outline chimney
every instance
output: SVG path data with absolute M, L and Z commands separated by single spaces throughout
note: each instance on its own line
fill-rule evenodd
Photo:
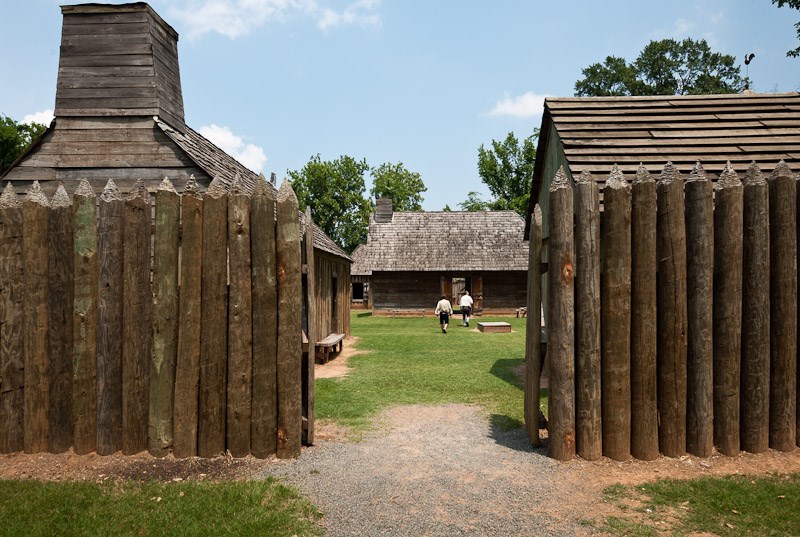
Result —
M 185 132 L 184 113 L 177 50 L 178 33 L 146 3 L 131 3 L 116 5 L 96 4 L 62 5 L 63 23 L 55 113 L 55 117 L 140 116 L 157 116 L 179 132 Z
M 383 197 L 376 200 L 376 209 L 374 219 L 376 223 L 392 223 L 393 210 L 392 199 Z

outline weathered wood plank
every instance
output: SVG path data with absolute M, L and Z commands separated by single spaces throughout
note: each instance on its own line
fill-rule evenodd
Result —
M 105 88 L 144 88 L 146 87 L 155 88 L 157 84 L 155 78 L 151 76 L 111 77 L 107 78 L 101 77 L 74 77 L 66 76 L 61 78 L 57 82 L 57 89 L 82 89 Z
M 81 13 L 77 14 L 73 12 L 78 6 L 62 6 L 62 11 L 64 14 L 64 26 L 99 24 L 118 24 L 149 23 L 149 17 L 145 11 L 132 12 L 132 11 L 120 13 L 85 13 L 86 6 L 80 6 Z M 119 10 L 122 6 L 117 7 Z
M 742 331 L 743 201 L 743 186 L 736 172 L 729 167 L 723 171 L 716 186 L 714 216 L 714 293 L 713 336 L 714 420 L 714 438 L 719 450 L 725 455 L 734 456 L 740 452 L 740 366 Z
M 657 384 L 656 331 L 657 322 L 656 279 L 654 275 L 657 269 L 656 240 L 657 214 L 656 183 L 644 167 L 640 166 L 632 185 L 632 209 L 631 242 L 632 246 L 631 319 L 631 454 L 639 460 L 655 460 L 659 457 L 658 434 L 658 414 L 656 388 Z
M 714 268 L 713 187 L 699 161 L 685 183 L 685 203 L 687 295 L 687 409 L 686 448 L 688 452 L 699 457 L 710 457 L 714 448 L 713 347 L 712 337 L 713 329 L 713 282 Z
M 683 454 L 686 448 L 687 348 L 687 313 L 686 236 L 684 214 L 684 198 L 683 179 L 673 165 L 669 163 L 664 167 L 657 184 L 657 250 L 658 262 L 657 285 L 658 320 L 657 335 L 657 357 L 659 429 L 659 444 L 662 454 L 671 457 L 677 457 Z
M 97 362 L 99 281 L 98 248 L 97 197 L 87 181 L 82 180 L 74 196 L 73 210 L 75 231 L 74 248 L 74 301 L 73 322 L 74 340 L 73 363 L 73 413 L 74 427 L 73 450 L 80 455 L 95 451 L 97 443 Z
M 542 214 L 538 203 L 534 208 L 531 222 L 529 246 L 529 262 L 527 278 L 528 312 L 526 323 L 525 380 L 524 391 L 524 412 L 525 426 L 529 442 L 536 447 L 540 446 L 539 426 L 541 375 L 543 360 L 541 345 L 541 316 L 542 300 L 541 277 L 542 243 Z
M 109 180 L 100 198 L 99 207 L 98 242 L 99 281 L 97 350 L 97 385 L 98 389 L 97 420 L 97 453 L 101 455 L 112 454 L 122 448 L 122 380 L 123 240 L 123 223 L 124 201 L 120 192 L 113 180 Z
M 24 360 L 23 337 L 25 284 L 23 266 L 23 219 L 22 204 L 9 181 L 0 197 L 0 453 L 9 453 L 23 450 L 24 424 Z
M 575 374 L 576 450 L 578 455 L 587 460 L 598 460 L 603 454 L 602 400 L 601 395 L 601 344 L 600 233 L 599 187 L 589 173 L 578 176 L 575 187 L 575 250 L 576 254 L 575 307 Z
M 23 251 L 25 283 L 23 342 L 24 346 L 24 452 L 29 453 L 46 452 L 48 448 L 49 368 L 49 299 L 48 262 L 49 202 L 36 181 L 27 192 L 23 205 Z
M 549 413 L 548 431 L 549 437 L 547 449 L 548 456 L 560 460 L 571 460 L 575 454 L 575 434 L 574 307 L 574 270 L 572 254 L 574 250 L 573 229 L 573 196 L 572 189 L 563 169 L 561 167 L 552 180 L 549 194 L 550 212 L 549 261 L 552 268 L 548 279 L 549 303 L 548 355 L 550 370 L 548 403 Z
M 85 35 L 108 35 L 131 34 L 147 34 L 149 31 L 149 25 L 145 22 L 137 22 L 133 23 L 103 24 L 90 24 L 80 23 L 63 25 L 62 30 L 62 36 Z
M 95 168 L 133 168 L 164 167 L 171 168 L 195 165 L 186 155 L 170 153 L 158 154 L 141 153 L 137 154 L 69 154 L 51 155 L 34 153 L 25 161 L 25 166 L 60 167 Z M 129 178 L 131 171 L 127 170 L 127 174 Z
M 153 343 L 150 374 L 149 434 L 149 452 L 155 456 L 165 456 L 173 445 L 173 423 L 175 376 L 178 330 L 178 250 L 180 227 L 180 197 L 169 180 L 165 178 L 155 195 L 155 224 L 153 266 L 153 304 L 152 321 Z
M 143 55 L 151 55 L 153 50 L 153 46 L 151 42 L 147 42 L 147 38 L 134 34 L 135 41 L 130 40 L 120 41 L 112 40 L 98 43 L 94 43 L 85 41 L 79 44 L 62 44 L 60 48 L 62 61 L 74 59 L 74 63 L 61 63 L 61 65 L 81 65 L 78 59 L 85 56 L 99 57 L 104 56 L 120 56 Z
M 143 181 L 138 180 L 125 201 L 123 227 L 123 257 L 123 340 L 122 344 L 123 364 L 123 408 L 122 425 L 123 429 L 122 450 L 124 454 L 135 454 L 148 449 L 149 386 L 152 345 L 151 316 L 152 306 L 152 293 L 150 281 L 151 269 L 151 258 L 152 214 L 151 199 Z
M 49 419 L 49 448 L 51 453 L 61 453 L 69 450 L 73 443 L 72 397 L 73 329 L 74 257 L 73 253 L 74 233 L 74 225 L 72 203 L 62 184 L 56 192 L 51 202 L 51 209 L 49 221 L 48 267 L 50 284 L 48 292 L 49 304 L 49 356 L 50 376 Z
M 771 333 L 770 399 L 769 418 L 770 425 L 769 444 L 771 448 L 781 451 L 790 451 L 796 448 L 796 388 L 797 354 L 797 214 L 796 181 L 787 165 L 781 162 L 773 171 L 768 180 L 769 190 Z
M 277 458 L 291 458 L 299 456 L 301 447 L 301 431 L 302 427 L 301 412 L 301 370 L 302 350 L 301 327 L 301 269 L 300 234 L 297 197 L 285 179 L 278 194 L 276 240 L 278 300 L 278 358 L 277 371 L 278 405 Z
M 253 304 L 253 404 L 251 422 L 251 453 L 258 458 L 265 458 L 275 453 L 277 448 L 277 287 L 275 231 L 275 207 L 276 197 L 273 189 L 268 187 L 264 180 L 259 180 L 256 184 L 251 207 L 252 296 Z
M 59 67 L 58 73 L 58 77 L 75 78 L 102 77 L 106 78 L 117 77 L 146 77 L 151 78 L 155 76 L 155 71 L 154 66 L 99 66 L 93 67 L 69 66 L 67 67 Z
M 202 457 L 212 457 L 225 452 L 225 405 L 227 378 L 227 218 L 228 196 L 220 179 L 214 179 L 203 199 L 203 239 L 201 296 L 202 294 L 199 428 L 198 433 L 198 454 Z
M 306 293 L 304 299 L 306 306 L 307 336 L 309 342 L 315 341 L 323 334 L 318 334 L 314 324 L 317 311 L 316 276 L 316 262 L 314 248 L 314 235 L 311 208 L 307 206 L 305 216 L 306 227 L 304 240 L 306 267 Z M 303 416 L 306 420 L 306 425 L 303 432 L 303 442 L 307 445 L 313 445 L 314 441 L 315 381 L 315 364 L 316 360 L 310 342 L 309 345 L 309 352 L 303 356 L 303 370 L 302 381 L 303 401 L 302 406 Z M 337 305 L 342 302 L 349 305 L 350 301 L 340 295 L 341 299 Z M 336 316 L 341 320 L 344 315 L 340 313 Z M 339 289 L 334 289 L 333 293 L 340 293 Z M 340 284 L 340 288 L 344 286 Z
M 144 129 L 152 131 L 157 128 L 155 121 L 151 118 L 121 117 L 89 117 L 85 118 L 67 117 L 59 117 L 57 121 L 58 129 L 54 132 L 54 136 L 65 134 L 64 131 L 73 130 L 98 129 L 111 129 L 115 130 L 126 129 Z
M 72 143 L 77 142 L 90 143 L 103 142 L 107 143 L 112 142 L 124 142 L 128 143 L 135 142 L 165 143 L 171 145 L 171 141 L 161 130 L 149 129 L 120 127 L 116 129 L 105 128 L 103 129 L 90 128 L 82 129 L 58 129 L 53 132 L 53 136 L 50 141 L 53 143 L 58 143 L 70 147 Z
M 181 159 L 180 149 L 172 143 L 164 144 L 154 139 L 152 133 L 149 141 L 116 140 L 80 140 L 60 141 L 54 138 L 50 143 L 44 145 L 36 150 L 36 155 L 79 155 L 83 156 L 104 155 L 161 155 L 174 156 L 177 161 L 185 162 L 185 157 Z

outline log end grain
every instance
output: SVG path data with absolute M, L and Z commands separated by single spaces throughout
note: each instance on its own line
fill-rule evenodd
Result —
M 8 182 L 5 187 L 3 191 L 2 195 L 0 195 L 0 209 L 5 209 L 20 208 L 22 205 L 16 192 L 11 182 Z

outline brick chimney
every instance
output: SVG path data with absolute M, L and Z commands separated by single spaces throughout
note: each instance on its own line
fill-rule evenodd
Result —
M 374 219 L 375 223 L 391 223 L 393 215 L 393 204 L 391 198 L 378 198 L 376 201 L 376 209 Z
M 180 132 L 185 132 L 184 113 L 177 50 L 178 33 L 146 3 L 131 3 L 116 5 L 96 4 L 62 5 L 63 23 L 55 113 L 56 117 L 138 116 L 157 116 Z

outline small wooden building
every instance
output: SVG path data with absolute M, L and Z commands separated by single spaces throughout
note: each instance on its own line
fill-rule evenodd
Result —
M 246 188 L 252 188 L 259 176 L 185 124 L 178 55 L 178 33 L 147 4 L 142 2 L 118 5 L 88 4 L 62 6 L 63 25 L 54 120 L 42 136 L 1 178 L 13 182 L 18 191 L 25 191 L 34 180 L 38 180 L 46 194 L 52 195 L 60 182 L 71 195 L 85 177 L 99 194 L 109 179 L 113 179 L 122 192 L 129 191 L 137 179 L 142 178 L 152 192 L 166 176 L 180 192 L 191 175 L 204 188 L 216 177 L 229 186 L 238 174 Z M 349 270 L 351 259 L 314 224 L 317 308 L 314 333 L 322 337 L 332 332 L 349 334 Z
M 352 277 L 369 286 L 368 300 L 375 314 L 431 313 L 442 294 L 448 296 L 456 308 L 465 290 L 473 296 L 475 313 L 511 313 L 526 303 L 528 244 L 522 240 L 524 220 L 511 211 L 453 212 L 393 212 L 391 199 L 378 199 L 376 211 L 370 219 L 367 243 L 359 246 L 353 253 Z

